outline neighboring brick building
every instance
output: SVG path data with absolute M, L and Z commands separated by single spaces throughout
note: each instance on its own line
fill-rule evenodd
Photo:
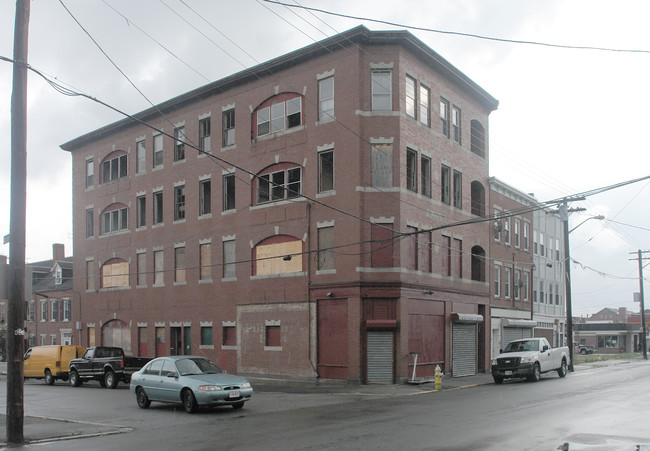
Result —
M 78 317 L 79 294 L 73 291 L 73 257 L 65 257 L 65 249 L 63 244 L 53 244 L 53 259 L 32 263 L 26 265 L 26 282 L 30 280 L 31 273 L 31 299 L 26 299 L 26 307 L 25 312 L 26 346 L 58 344 L 79 344 L 80 340 Z M 73 304 L 78 305 L 73 316 Z
M 533 209 L 538 205 L 537 201 L 531 196 L 518 190 L 491 176 L 490 181 L 490 206 L 495 218 L 494 227 L 494 238 L 490 246 L 490 270 L 492 283 L 490 316 L 491 320 L 491 356 L 496 356 L 507 343 L 518 338 L 533 337 L 533 329 L 537 323 L 533 319 L 531 288 L 533 261 L 531 234 L 533 227 Z
M 401 31 L 375 32 L 359 27 L 184 94 L 135 115 L 164 134 L 128 118 L 61 145 L 72 154 L 74 217 L 74 290 L 81 293 L 83 345 L 98 343 L 120 345 L 132 353 L 147 356 L 188 353 L 207 355 L 231 372 L 344 379 L 352 382 L 389 383 L 411 377 L 413 352 L 419 352 L 418 376 L 432 375 L 437 364 L 456 377 L 489 368 L 489 327 L 482 327 L 489 314 L 490 289 L 485 261 L 492 236 L 492 222 L 453 226 L 486 215 L 488 176 L 488 115 L 499 105 L 495 99 L 410 33 Z

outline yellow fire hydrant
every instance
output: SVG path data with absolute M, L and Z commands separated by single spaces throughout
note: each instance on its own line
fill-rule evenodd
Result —
M 442 374 L 441 369 L 439 365 L 436 365 L 435 370 L 435 381 L 434 379 L 435 387 L 436 391 L 440 391 L 441 389 L 442 382 L 441 381 Z

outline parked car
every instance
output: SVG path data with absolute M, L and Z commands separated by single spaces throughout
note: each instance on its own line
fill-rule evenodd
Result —
M 228 374 L 217 365 L 204 357 L 196 356 L 170 356 L 156 358 L 139 371 L 132 375 L 130 389 L 135 396 L 139 407 L 145 409 L 149 407 L 152 401 L 170 403 L 182 404 L 187 413 L 195 413 L 199 407 L 226 406 L 231 406 L 235 409 L 241 409 L 245 402 L 251 399 L 253 389 L 248 381 L 241 377 Z
M 102 386 L 109 388 L 115 388 L 120 381 L 128 383 L 132 374 L 140 369 L 152 359 L 148 358 L 125 356 L 122 348 L 116 347 L 110 347 L 99 346 L 88 348 L 82 357 L 70 361 L 70 384 L 75 387 L 80 386 L 84 381 L 93 380 L 98 380 Z
M 536 338 L 521 339 L 509 342 L 493 362 L 492 367 L 492 373 L 495 383 L 500 384 L 504 379 L 525 377 L 531 381 L 538 381 L 542 373 L 556 371 L 560 377 L 565 377 L 570 360 L 568 347 L 551 348 L 547 338 Z
M 68 380 L 69 374 L 69 362 L 84 353 L 86 349 L 84 347 L 71 345 L 47 345 L 45 346 L 38 346 L 29 348 L 24 355 L 24 365 L 23 369 L 25 378 L 44 378 L 46 385 L 53 385 L 56 379 L 64 380 Z
M 595 353 L 595 349 L 593 346 L 589 346 L 580 344 L 576 344 L 575 346 L 574 344 L 574 353 L 576 352 L 582 355 L 586 355 Z

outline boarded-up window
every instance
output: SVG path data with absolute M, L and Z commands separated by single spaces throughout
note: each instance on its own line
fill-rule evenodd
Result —
M 335 268 L 334 261 L 334 252 L 333 248 L 334 244 L 334 227 L 322 227 L 318 229 L 318 270 L 324 270 L 333 269 Z
M 200 280 L 207 280 L 211 279 L 212 260 L 211 243 L 205 243 L 200 245 Z
M 175 263 L 175 282 L 185 282 L 185 247 L 177 247 L 174 249 Z
M 388 144 L 373 144 L 371 147 L 371 182 L 373 187 L 382 188 L 388 188 L 393 186 L 393 167 L 392 146 Z
M 280 325 L 266 325 L 266 332 L 265 347 L 281 347 L 281 342 Z
M 254 250 L 254 275 L 263 275 L 280 274 L 298 272 L 302 271 L 303 266 L 302 261 L 303 244 L 302 241 L 291 237 L 286 237 L 290 240 L 285 240 L 281 242 L 277 242 L 266 244 L 258 244 Z
M 144 286 L 147 284 L 146 273 L 146 253 L 137 253 L 137 286 Z
M 95 327 L 88 327 L 87 331 L 88 339 L 88 347 L 92 347 L 96 345 L 95 334 Z
M 102 327 L 102 345 L 109 347 L 122 347 L 125 355 L 131 355 L 131 330 L 127 323 L 119 320 L 111 320 Z
M 232 278 L 236 277 L 235 265 L 236 257 L 235 240 L 228 240 L 223 242 L 223 278 Z
M 164 285 L 164 255 L 162 250 L 154 251 L 154 285 Z
M 393 259 L 394 241 L 392 227 L 393 229 L 393 224 L 371 224 L 371 267 L 393 267 Z
M 117 259 L 113 259 L 102 266 L 102 288 L 121 287 L 125 287 L 129 286 L 129 263 L 122 260 Z

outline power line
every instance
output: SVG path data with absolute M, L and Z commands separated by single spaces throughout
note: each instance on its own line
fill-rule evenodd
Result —
M 650 54 L 650 50 L 636 49 L 621 49 L 590 46 L 584 46 L 557 44 L 535 41 L 500 38 L 468 33 L 435 29 L 408 25 L 382 20 L 358 16 L 354 16 L 301 5 L 295 5 L 273 0 L 257 0 L 290 8 L 297 8 L 321 13 L 344 18 L 384 24 L 402 28 L 448 35 L 460 36 L 492 41 L 517 44 L 523 44 L 565 49 L 582 50 L 590 50 L 614 52 L 629 53 L 643 53 Z
M 102 0 L 106 5 L 123 18 L 124 18 L 128 25 L 132 25 L 138 30 L 168 53 L 187 67 L 208 82 L 211 82 L 211 80 L 203 75 L 196 69 L 190 65 L 165 46 L 160 42 L 154 38 L 135 23 L 130 19 L 123 14 L 105 0 Z

